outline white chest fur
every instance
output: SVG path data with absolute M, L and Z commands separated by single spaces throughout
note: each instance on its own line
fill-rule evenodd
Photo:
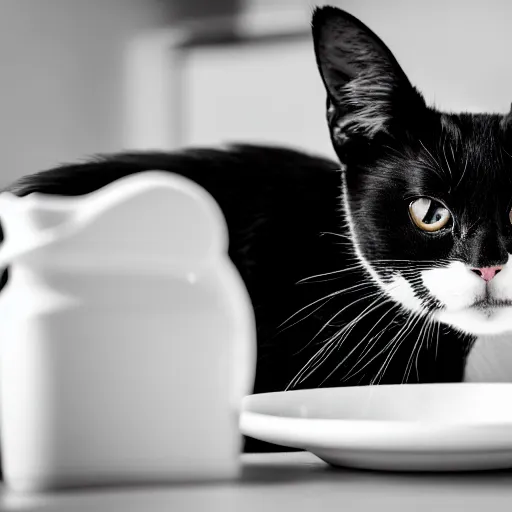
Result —
M 468 357 L 465 372 L 464 382 L 512 382 L 512 333 L 506 333 L 501 335 L 487 336 L 478 337 Z

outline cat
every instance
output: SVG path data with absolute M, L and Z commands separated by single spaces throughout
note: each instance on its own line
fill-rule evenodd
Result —
M 230 237 L 229 253 L 249 291 L 256 317 L 259 348 L 254 393 L 318 387 L 399 383 L 456 382 L 482 379 L 480 369 L 486 361 L 485 347 L 508 347 L 507 333 L 512 331 L 512 213 L 512 114 L 456 114 L 441 112 L 427 105 L 420 92 L 412 85 L 390 50 L 373 31 L 347 12 L 328 6 L 313 10 L 312 31 L 317 65 L 327 94 L 326 117 L 338 162 L 292 149 L 267 146 L 236 145 L 217 149 L 187 149 L 174 152 L 141 152 L 99 156 L 86 163 L 67 165 L 24 177 L 4 190 L 22 197 L 33 192 L 63 195 L 84 195 L 128 174 L 157 169 L 181 174 L 199 183 L 217 200 L 226 218 Z M 512 380 L 512 369 L 502 368 L 500 378 Z M 8 268 L 2 279 L 8 286 Z

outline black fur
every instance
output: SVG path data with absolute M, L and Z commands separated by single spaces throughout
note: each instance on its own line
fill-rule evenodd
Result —
M 364 296 L 378 293 L 378 288 L 370 282 L 353 255 L 345 228 L 344 215 L 340 206 L 341 176 L 338 163 L 286 149 L 243 145 L 221 150 L 195 149 L 172 153 L 133 153 L 99 157 L 88 163 L 65 166 L 22 178 L 6 190 L 20 196 L 35 192 L 59 195 L 81 195 L 95 190 L 123 176 L 147 170 L 157 169 L 185 175 L 206 188 L 215 198 L 226 216 L 230 239 L 229 255 L 239 270 L 249 291 L 255 311 L 258 331 L 258 364 L 255 393 L 285 389 L 303 366 L 318 350 L 318 343 L 336 333 L 342 325 L 353 319 L 372 303 L 372 299 L 359 300 Z M 396 314 L 395 324 L 386 329 L 386 338 L 401 326 L 400 320 L 408 315 L 386 303 L 356 326 L 344 344 L 343 354 L 373 327 L 381 327 Z M 361 354 L 357 350 L 338 370 L 328 377 L 339 361 L 339 357 L 332 357 L 315 373 L 294 388 L 338 385 Z M 422 372 L 422 380 L 460 380 L 462 360 L 457 370 L 452 364 L 449 369 L 438 365 Z M 345 382 L 349 384 L 370 382 L 386 354 L 381 355 L 363 372 Z M 398 353 L 381 382 L 395 382 L 403 377 L 403 361 Z M 349 290 L 316 303 L 294 317 L 280 328 L 283 322 L 314 301 L 343 290 Z M 311 344 L 312 339 L 329 319 L 346 308 Z M 368 286 L 364 294 L 353 287 L 362 283 Z M 409 356 L 411 347 L 403 343 L 404 358 Z M 389 314 L 378 323 L 385 310 Z

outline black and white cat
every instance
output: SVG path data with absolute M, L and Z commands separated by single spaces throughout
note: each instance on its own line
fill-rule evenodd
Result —
M 512 273 L 509 257 L 512 250 L 512 115 L 441 113 L 427 106 L 384 43 L 360 21 L 337 8 L 325 7 L 314 10 L 312 26 L 318 67 L 327 92 L 327 117 L 333 144 L 340 163 L 282 148 L 234 145 L 225 149 L 193 149 L 169 153 L 130 153 L 98 157 L 88 163 L 64 166 L 22 178 L 5 190 L 21 196 L 34 192 L 74 196 L 90 192 L 128 174 L 157 169 L 182 174 L 198 182 L 214 196 L 226 216 L 230 237 L 229 253 L 249 289 L 256 315 L 258 335 L 258 361 L 255 393 L 296 388 L 366 384 L 512 379 L 512 359 L 507 367 L 506 356 L 512 335 Z

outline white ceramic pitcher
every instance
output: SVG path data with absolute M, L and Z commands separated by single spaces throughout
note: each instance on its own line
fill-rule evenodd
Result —
M 0 250 L 0 267 L 10 265 L 10 279 L 0 296 L 1 360 L 1 447 L 5 480 L 14 490 L 33 490 L 69 485 L 175 481 L 233 477 L 238 473 L 241 438 L 238 429 L 238 407 L 243 396 L 251 392 L 255 363 L 255 330 L 253 312 L 246 288 L 227 254 L 227 228 L 219 206 L 202 187 L 178 175 L 152 171 L 126 177 L 93 193 L 74 198 L 34 194 L 21 198 L 6 193 L 0 195 L 0 212 L 5 238 Z

